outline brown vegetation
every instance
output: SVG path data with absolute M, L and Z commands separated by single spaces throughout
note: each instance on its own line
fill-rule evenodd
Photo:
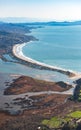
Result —
M 40 99 L 41 101 L 37 103 L 37 106 L 39 106 L 39 108 L 30 109 L 25 111 L 24 112 L 22 115 L 16 116 L 12 116 L 2 113 L 0 113 L 0 130 L 37 130 L 38 127 L 41 126 L 43 127 L 41 123 L 43 119 L 50 119 L 51 117 L 58 116 L 61 120 L 61 117 L 65 117 L 65 115 L 73 111 L 77 110 L 81 110 L 81 105 L 80 103 L 76 103 L 68 100 L 69 101 L 65 102 L 65 99 L 69 97 L 66 95 L 60 95 L 54 94 L 52 95 L 43 95 L 32 97 L 31 98 L 35 100 L 37 99 L 38 100 Z M 45 130 L 48 130 L 46 126 L 45 125 Z M 48 129 L 52 130 L 51 128 Z
M 67 84 L 63 82 L 59 82 L 57 83 L 44 81 L 35 79 L 25 76 L 22 76 L 17 79 L 12 82 L 14 83 L 11 83 L 10 88 L 9 86 L 6 90 L 5 88 L 4 94 L 7 95 L 16 94 L 20 94 L 28 92 L 33 92 L 48 91 L 57 91 L 61 92 L 69 89 L 73 86 Z

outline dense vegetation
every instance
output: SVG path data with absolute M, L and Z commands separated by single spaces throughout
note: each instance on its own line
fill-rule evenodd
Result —
M 75 81 L 76 85 L 73 96 L 72 95 L 71 100 L 75 101 L 78 102 L 76 101 L 81 102 L 81 79 L 79 79 Z

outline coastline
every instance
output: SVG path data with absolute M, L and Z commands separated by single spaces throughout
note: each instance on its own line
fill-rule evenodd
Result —
M 35 65 L 34 66 L 36 66 L 39 67 L 39 69 L 47 69 L 48 70 L 56 71 L 64 74 L 72 78 L 77 78 L 78 75 L 79 75 L 79 74 L 70 70 L 67 70 L 59 67 L 53 66 L 35 60 L 25 56 L 25 55 L 22 53 L 22 47 L 29 43 L 22 43 L 22 44 L 17 44 L 13 46 L 12 52 L 15 57 L 32 65 L 31 66 Z M 30 42 L 29 42 L 30 43 Z

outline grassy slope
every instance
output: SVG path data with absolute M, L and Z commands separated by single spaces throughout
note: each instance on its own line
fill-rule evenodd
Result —
M 64 124 L 68 122 L 69 122 L 69 125 L 71 125 L 75 127 L 77 126 L 77 122 L 80 120 L 81 116 L 81 111 L 75 111 L 73 112 L 72 112 L 66 115 L 65 117 L 61 118 L 57 117 L 53 117 L 50 119 L 44 119 L 42 122 L 42 124 L 47 126 L 51 128 L 58 128 L 62 126 L 62 124 Z

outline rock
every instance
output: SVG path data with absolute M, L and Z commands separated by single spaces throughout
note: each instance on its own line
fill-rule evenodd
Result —
M 79 85 L 81 85 L 81 78 L 77 80 L 74 82 Z
M 20 110 L 9 110 L 8 112 L 9 114 L 14 116 L 16 115 L 20 115 L 24 112 Z
M 67 88 L 68 86 L 68 84 L 63 82 L 64 81 L 60 81 L 56 83 L 58 85 L 63 88 Z

